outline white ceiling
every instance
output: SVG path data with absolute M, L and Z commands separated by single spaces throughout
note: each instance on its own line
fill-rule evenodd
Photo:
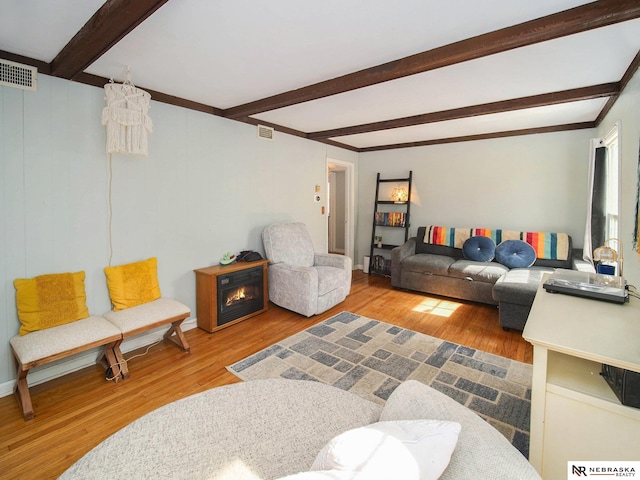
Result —
M 396 0 L 325 0 L 321 2 L 236 0 L 169 0 L 83 71 L 101 77 L 123 80 L 128 65 L 134 82 L 137 86 L 224 110 L 310 85 L 589 3 L 575 0 Z M 620 81 L 640 50 L 640 19 L 634 19 L 361 88 L 252 115 L 253 121 L 282 126 L 304 134 L 487 103 Z M 330 140 L 358 149 L 595 121 L 606 103 L 607 97 L 336 137 Z M 98 0 L 0 0 L 0 50 L 49 64 L 105 2 Z M 125 4 L 122 0 L 113 0 L 106 4 Z

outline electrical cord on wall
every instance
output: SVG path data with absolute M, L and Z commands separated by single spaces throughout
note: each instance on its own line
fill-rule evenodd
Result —
M 112 231 L 112 219 L 113 215 L 112 200 L 112 189 L 113 177 L 112 158 L 112 154 L 109 154 L 109 170 L 108 193 L 108 233 L 109 253 L 108 266 L 111 267 L 113 254 Z
M 124 359 L 120 362 L 110 365 L 107 369 L 105 373 L 105 379 L 108 381 L 112 381 L 119 377 L 119 375 L 111 376 L 113 372 L 113 367 L 119 367 L 135 358 L 141 357 L 147 354 L 151 348 L 157 345 L 163 341 L 161 339 L 150 345 L 146 348 L 145 352 L 138 354 L 134 355 L 127 359 Z

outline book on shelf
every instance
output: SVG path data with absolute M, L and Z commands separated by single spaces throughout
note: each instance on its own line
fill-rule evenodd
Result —
M 375 224 L 378 226 L 384 226 L 405 227 L 405 213 L 401 212 L 375 212 Z

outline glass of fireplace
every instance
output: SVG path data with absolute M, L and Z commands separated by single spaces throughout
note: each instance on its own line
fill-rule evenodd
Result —
M 218 315 L 218 325 L 222 325 L 243 317 L 259 310 L 263 308 L 263 271 L 262 267 L 248 269 L 217 276 L 217 283 L 218 297 L 217 301 Z

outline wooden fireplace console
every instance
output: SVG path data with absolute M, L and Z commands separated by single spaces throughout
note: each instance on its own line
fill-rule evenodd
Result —
M 236 262 L 230 265 L 217 265 L 194 270 L 196 277 L 196 295 L 197 323 L 198 327 L 208 332 L 213 332 L 226 327 L 240 322 L 266 311 L 268 307 L 268 295 L 267 270 L 268 260 L 261 260 L 250 262 Z M 218 309 L 217 302 L 218 295 L 217 276 L 248 269 L 256 268 L 257 267 L 262 267 L 263 289 L 263 308 L 226 323 L 220 325 L 218 321 Z

